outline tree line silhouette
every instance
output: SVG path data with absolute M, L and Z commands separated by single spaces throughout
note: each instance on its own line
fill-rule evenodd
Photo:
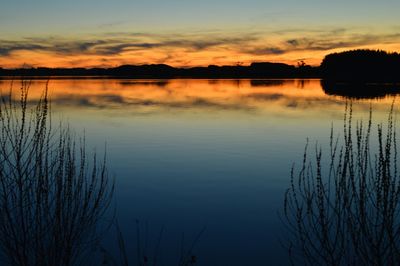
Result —
M 400 53 L 390 53 L 379 50 L 352 50 L 343 52 L 328 54 L 323 60 L 320 66 L 311 66 L 301 62 L 296 66 L 282 63 L 262 62 L 255 62 L 248 66 L 239 65 L 231 66 L 224 66 L 210 65 L 206 67 L 200 67 L 178 68 L 163 64 L 127 65 L 123 65 L 111 68 L 52 68 L 44 67 L 8 69 L 0 68 L 0 76 L 36 76 L 40 77 L 57 76 L 68 76 L 81 77 L 86 76 L 144 78 L 321 78 L 332 81 L 383 82 L 396 82 L 400 81 L 400 76 L 398 72 L 400 68 Z
M 318 69 L 310 66 L 300 65 L 296 67 L 288 64 L 278 63 L 263 62 L 261 63 L 253 63 L 249 66 L 221 66 L 211 65 L 204 67 L 177 68 L 164 64 L 124 65 L 112 68 L 49 68 L 45 67 L 10 69 L 4 69 L 0 68 L 0 76 L 36 76 L 40 77 L 57 76 L 71 76 L 78 77 L 91 76 L 131 78 L 289 78 L 302 77 L 306 78 L 317 77 Z

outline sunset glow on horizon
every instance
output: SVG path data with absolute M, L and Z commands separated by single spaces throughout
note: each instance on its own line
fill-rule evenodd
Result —
M 330 53 L 354 49 L 378 49 L 394 52 L 400 52 L 400 28 L 397 17 L 400 6 L 399 2 L 388 0 L 380 2 L 364 1 L 336 1 L 331 3 L 308 0 L 301 3 L 286 0 L 278 3 L 271 1 L 210 1 L 197 2 L 172 0 L 167 3 L 159 0 L 146 1 L 87 1 L 80 3 L 73 1 L 56 3 L 46 0 L 41 0 L 34 3 L 22 0 L 9 3 L 0 10 L 0 29 L 2 33 L 0 40 L 0 68 L 16 68 L 25 66 L 42 67 L 113 67 L 125 64 L 166 64 L 178 67 L 217 65 L 248 65 L 253 62 L 267 61 L 288 63 L 294 65 L 301 61 L 311 65 L 319 65 L 324 56 Z

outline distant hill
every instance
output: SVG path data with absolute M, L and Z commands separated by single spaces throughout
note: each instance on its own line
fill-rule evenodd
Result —
M 400 53 L 390 53 L 378 50 L 353 50 L 344 52 L 329 54 L 323 60 L 320 66 L 323 78 L 326 79 L 336 81 L 346 81 L 369 82 L 396 82 L 400 81 Z
M 318 77 L 318 67 L 313 67 L 305 65 L 296 66 L 280 63 L 263 62 L 259 63 L 253 63 L 249 66 L 221 66 L 211 65 L 206 67 L 177 68 L 163 64 L 139 65 L 124 65 L 113 68 L 43 68 L 45 67 L 22 69 L 0 69 L 0 76 L 14 76 L 37 77 L 71 76 L 78 77 L 90 76 L 132 78 L 303 78 Z

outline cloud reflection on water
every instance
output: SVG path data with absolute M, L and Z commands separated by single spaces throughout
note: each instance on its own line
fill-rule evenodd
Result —
M 72 110 L 100 110 L 104 112 L 112 112 L 120 115 L 133 114 L 147 114 L 175 112 L 233 112 L 290 115 L 299 115 L 303 111 L 312 109 L 318 112 L 328 109 L 333 110 L 342 110 L 345 100 L 343 96 L 328 95 L 322 88 L 320 80 L 228 80 L 189 80 L 185 79 L 165 80 L 141 80 L 97 79 L 53 79 L 49 84 L 53 105 L 57 108 L 65 108 Z M 32 80 L 31 97 L 38 98 L 46 80 Z M 377 102 L 385 105 L 392 101 L 393 96 L 381 97 Z M 365 99 L 359 99 L 360 105 L 369 108 L 371 100 Z M 0 85 L 3 90 L 9 86 L 10 81 L 2 80 Z

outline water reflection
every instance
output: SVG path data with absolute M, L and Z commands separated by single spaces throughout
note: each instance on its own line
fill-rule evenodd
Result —
M 261 87 L 276 86 L 280 86 L 284 84 L 285 82 L 285 80 L 251 80 L 250 83 L 252 87 Z
M 339 111 L 342 107 L 341 98 L 329 96 L 336 95 L 360 98 L 383 97 L 396 93 L 394 86 L 372 87 L 362 91 L 348 88 L 340 84 L 332 84 L 318 80 L 117 80 L 92 79 L 79 80 L 63 79 L 61 80 L 51 80 L 50 84 L 52 101 L 59 107 L 94 108 L 117 112 L 123 115 L 129 113 L 144 114 L 162 112 L 168 112 L 176 110 L 187 111 L 203 110 L 216 111 L 261 112 L 267 113 L 276 112 L 289 115 L 294 107 L 298 113 L 311 109 L 317 111 L 322 109 L 328 105 L 332 107 L 336 106 Z M 40 80 L 32 80 L 32 94 L 38 98 L 42 87 L 46 81 Z M 2 88 L 8 87 L 9 81 L 2 80 L 0 84 Z M 391 100 L 384 99 L 386 104 Z
M 335 95 L 353 99 L 375 99 L 384 98 L 388 96 L 394 96 L 400 94 L 400 84 L 392 83 L 377 83 L 373 84 L 357 83 L 340 83 L 321 80 L 321 85 L 325 93 L 329 95 Z
M 183 80 L 55 79 L 49 82 L 53 117 L 65 119 L 79 132 L 85 129 L 89 146 L 102 147 L 106 141 L 110 167 L 117 178 L 115 198 L 118 203 L 118 220 L 125 239 L 130 262 L 137 258 L 135 220 L 148 221 L 156 231 L 165 226 L 159 262 L 165 265 L 176 265 L 183 231 L 193 240 L 200 229 L 208 226 L 195 250 L 198 265 L 258 265 L 262 262 L 270 262 L 274 265 L 287 265 L 281 258 L 288 258 L 279 241 L 281 222 L 275 215 L 282 205 L 282 195 L 287 187 L 290 171 L 288 167 L 293 161 L 297 162 L 307 137 L 317 138 L 323 143 L 332 124 L 342 124 L 345 99 L 341 96 L 327 95 L 322 89 L 320 80 Z M 374 115 L 377 120 L 385 118 L 393 97 L 388 96 L 377 100 L 361 99 L 354 102 L 357 115 L 368 116 L 370 105 L 374 107 Z M 47 81 L 33 79 L 30 93 L 32 100 L 39 99 Z M 115 232 L 105 240 L 105 248 L 113 254 L 119 254 L 116 249 Z M 0 85 L 6 95 L 10 82 L 2 80 Z

